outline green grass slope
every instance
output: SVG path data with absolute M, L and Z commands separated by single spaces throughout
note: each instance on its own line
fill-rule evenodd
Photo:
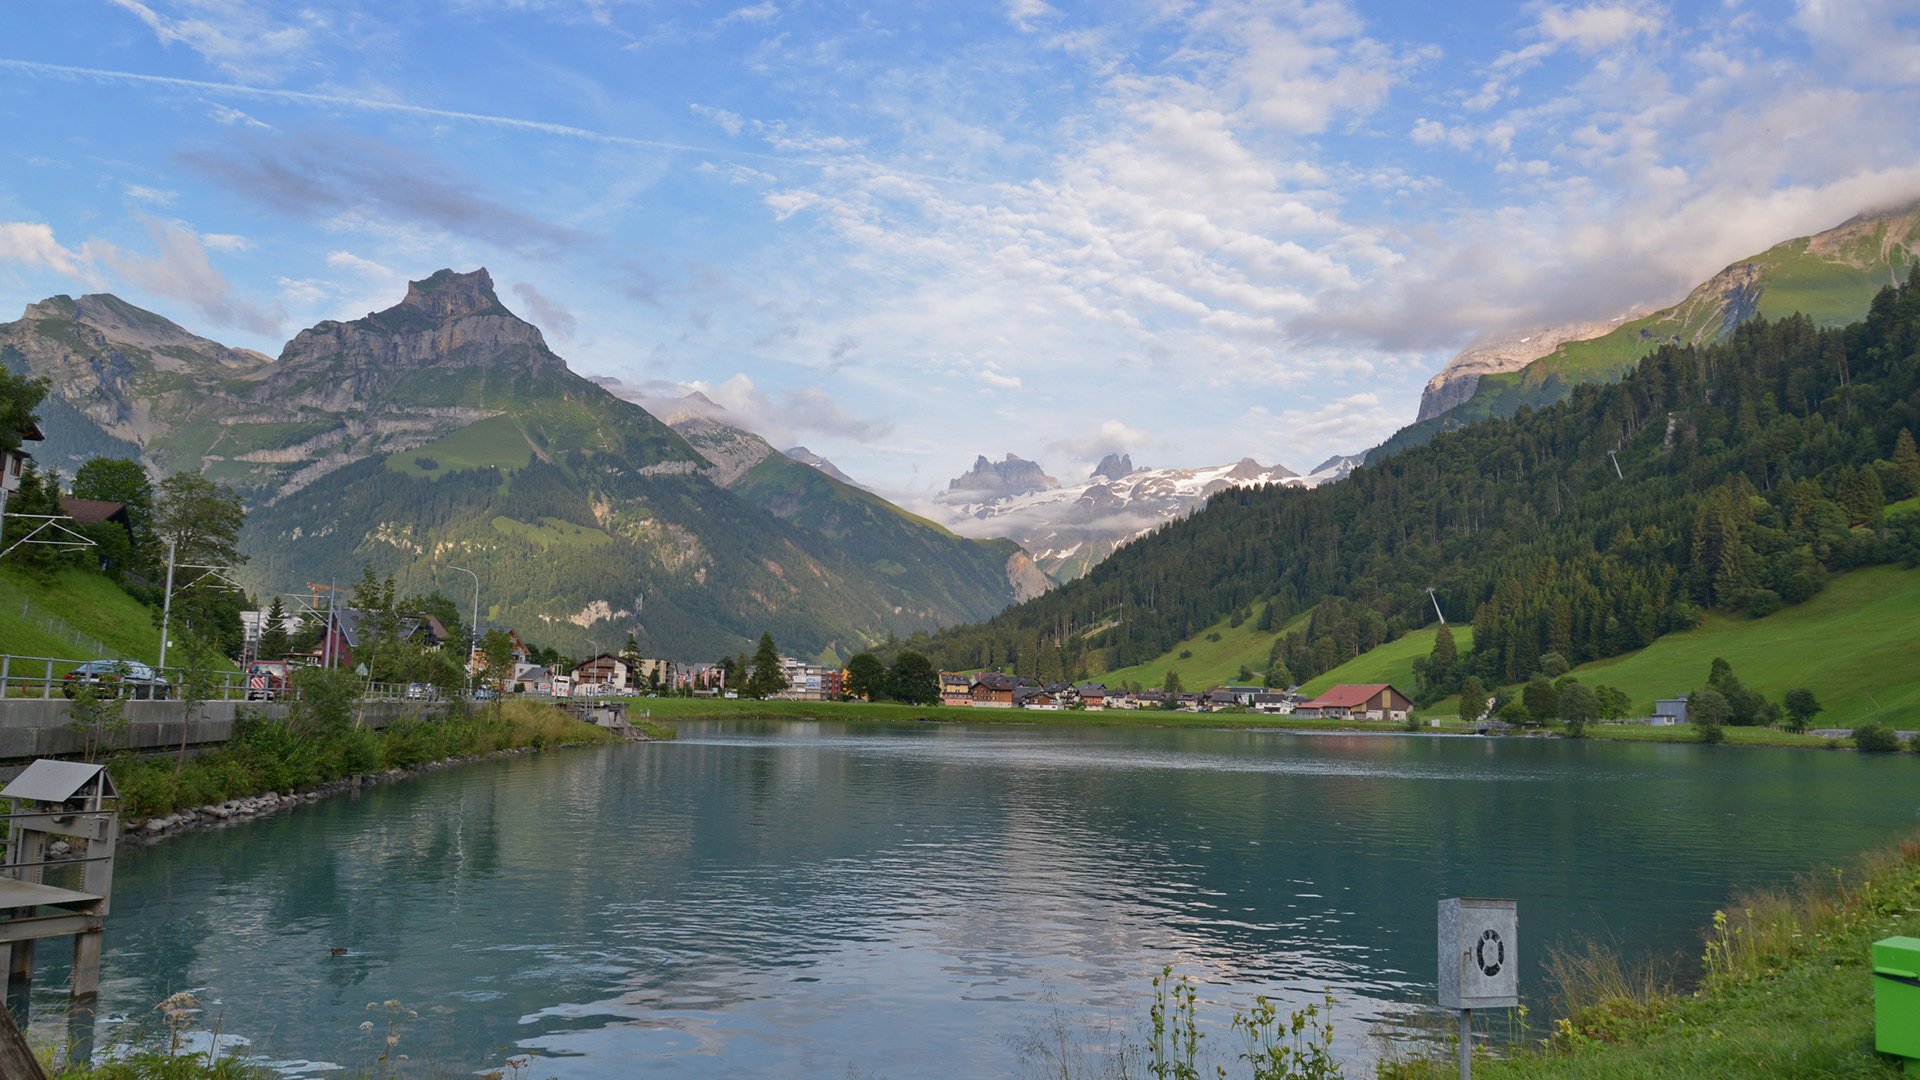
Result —
M 159 633 L 151 611 L 102 575 L 79 569 L 60 570 L 44 580 L 11 567 L 0 567 L 0 652 L 21 656 L 51 657 L 61 659 L 132 659 L 154 664 L 159 650 Z M 86 637 L 106 646 L 109 655 L 98 656 Z
M 1438 634 L 1438 625 L 1414 631 L 1354 658 L 1304 683 L 1300 692 L 1315 696 L 1336 685 L 1352 684 L 1390 683 L 1405 693 L 1413 694 L 1415 686 L 1413 662 L 1430 654 Z M 1471 625 L 1451 626 L 1457 651 L 1464 656 L 1472 648 L 1473 632 Z
M 1622 324 L 1600 337 L 1568 342 L 1519 371 L 1482 377 L 1470 398 L 1447 413 L 1407 426 L 1368 455 L 1373 462 L 1430 440 L 1434 435 L 1489 418 L 1513 416 L 1522 405 L 1536 408 L 1565 398 L 1578 383 L 1617 380 L 1662 344 L 1704 344 L 1725 335 L 1739 322 L 1756 315 L 1773 320 L 1796 314 L 1808 315 L 1819 326 L 1840 326 L 1862 317 L 1879 289 L 1903 281 L 1917 264 L 1913 235 L 1920 226 L 1920 208 L 1910 207 L 1897 213 L 1850 222 L 1823 234 L 1786 241 L 1726 269 L 1673 306 Z
M 1700 628 L 1663 637 L 1638 652 L 1580 666 L 1575 673 L 1586 683 L 1613 685 L 1627 692 L 1644 715 L 1656 697 L 1675 696 L 1705 684 L 1713 658 L 1725 658 L 1744 683 L 1775 701 L 1796 687 L 1811 688 L 1826 710 L 1813 721 L 1819 727 L 1852 727 L 1872 718 L 1906 729 L 1920 728 L 1920 634 L 1920 571 L 1878 566 L 1835 578 L 1821 594 L 1762 619 L 1711 614 Z
M 1162 686 L 1168 670 L 1178 670 L 1183 687 L 1190 691 L 1204 690 L 1214 685 L 1236 683 L 1242 665 L 1254 672 L 1253 682 L 1258 682 L 1263 677 L 1274 641 L 1285 634 L 1303 630 L 1312 612 L 1304 612 L 1277 630 L 1262 631 L 1256 630 L 1260 605 L 1255 603 L 1256 615 L 1235 628 L 1223 620 L 1180 643 L 1167 653 L 1151 661 L 1095 675 L 1096 679 L 1112 687 L 1136 681 L 1149 689 Z M 1219 634 L 1219 641 L 1208 640 L 1214 634 Z M 1192 654 L 1182 659 L 1181 652 Z

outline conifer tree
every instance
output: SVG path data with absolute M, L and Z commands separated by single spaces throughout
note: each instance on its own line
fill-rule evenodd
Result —
M 279 660 L 285 657 L 290 648 L 289 636 L 285 626 L 285 611 L 280 597 L 274 596 L 265 617 L 257 647 L 257 658 L 263 660 Z

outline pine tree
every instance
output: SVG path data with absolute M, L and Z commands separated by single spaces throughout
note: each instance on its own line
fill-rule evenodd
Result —
M 763 698 L 771 696 L 788 688 L 788 682 L 781 665 L 781 658 L 774 640 L 770 633 L 763 633 L 752 661 L 752 666 L 747 685 L 749 696 Z
M 257 657 L 262 660 L 279 660 L 284 658 L 289 650 L 289 636 L 285 626 L 285 613 L 281 598 L 275 596 L 272 600 L 262 627 L 257 647 Z
M 1916 449 L 1915 441 L 1909 429 L 1903 427 L 1897 435 L 1892 460 L 1896 473 L 1906 481 L 1906 490 L 1900 497 L 1911 497 L 1920 493 L 1920 450 Z

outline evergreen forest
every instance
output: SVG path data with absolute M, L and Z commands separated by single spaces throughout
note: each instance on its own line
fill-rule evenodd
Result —
M 1887 505 L 1920 496 L 1920 356 L 1920 274 L 1879 292 L 1862 322 L 1824 330 L 1804 316 L 1744 322 L 1717 343 L 1662 346 L 1618 383 L 1581 385 L 1556 405 L 1470 426 L 1356 471 L 1346 481 L 1312 490 L 1267 487 L 1221 492 L 1202 511 L 1123 547 L 1084 578 L 986 621 L 904 641 L 949 669 L 997 668 L 1040 677 L 1087 677 L 1154 658 L 1220 619 L 1254 619 L 1275 630 L 1270 671 L 1300 682 L 1434 619 L 1436 604 L 1452 622 L 1473 624 L 1473 648 L 1449 664 L 1424 665 L 1420 699 L 1431 701 L 1455 691 L 1470 674 L 1493 686 L 1525 681 L 1548 653 L 1576 664 L 1641 648 L 1660 635 L 1696 625 L 1709 608 L 1761 617 L 1817 594 L 1831 575 L 1870 564 L 1920 561 L 1920 515 L 1886 512 Z

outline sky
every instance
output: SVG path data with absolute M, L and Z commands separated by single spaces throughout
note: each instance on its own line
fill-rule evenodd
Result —
M 1330 455 L 1367 449 L 1413 418 L 1424 382 L 1475 337 L 1669 304 L 1724 264 L 1920 193 L 1920 6 L 1905 0 L 1592 4 L 1187 0 L 693 3 L 635 0 L 49 0 L 0 7 L 0 319 L 50 294 L 110 291 L 213 339 L 274 355 L 299 328 L 388 307 L 434 269 L 488 267 L 507 306 L 539 326 L 572 368 L 656 396 L 701 391 L 780 447 L 803 443 L 867 484 L 917 503 L 984 455 L 1021 454 L 1064 478 L 1084 475 L 1105 452 L 1127 451 L 1140 466 L 1200 466 L 1251 457 L 1305 471 Z

